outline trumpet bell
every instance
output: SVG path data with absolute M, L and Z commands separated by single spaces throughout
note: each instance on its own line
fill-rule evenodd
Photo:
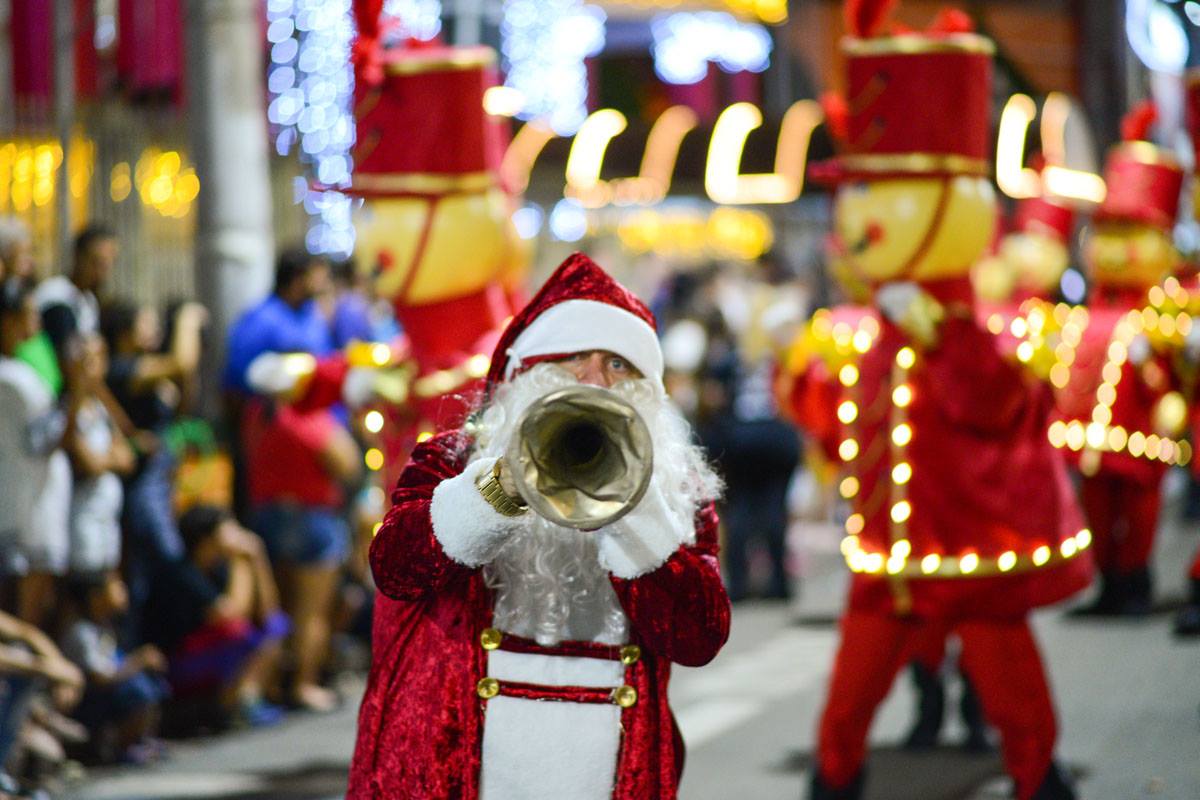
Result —
M 522 498 L 542 517 L 558 524 L 581 529 L 595 529 L 615 521 L 636 506 L 647 489 L 653 468 L 653 451 L 649 428 L 633 406 L 612 392 L 599 387 L 580 385 L 557 390 L 536 401 L 524 414 L 505 457 Z

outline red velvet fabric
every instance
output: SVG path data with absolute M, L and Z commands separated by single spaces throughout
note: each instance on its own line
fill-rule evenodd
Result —
M 487 382 L 493 386 L 502 381 L 507 362 L 507 352 L 521 333 L 539 316 L 551 307 L 568 300 L 592 300 L 613 305 L 637 316 L 653 328 L 657 329 L 653 314 L 640 299 L 610 276 L 586 255 L 576 252 L 567 258 L 547 280 L 526 306 L 514 317 L 499 339 L 494 352 Z
M 477 798 L 485 704 L 476 696 L 476 682 L 485 675 L 486 653 L 478 643 L 480 632 L 491 624 L 492 598 L 479 571 L 455 562 L 444 553 L 433 532 L 428 509 L 434 488 L 443 480 L 462 472 L 470 443 L 459 432 L 447 432 L 418 445 L 393 494 L 393 505 L 371 547 L 370 560 L 379 592 L 373 635 L 373 663 L 359 717 L 359 727 L 347 798 Z M 638 703 L 622 712 L 623 734 L 614 799 L 675 798 L 683 750 L 666 700 L 671 661 L 697 666 L 713 658 L 728 636 L 730 611 L 717 566 L 716 513 L 710 505 L 697 519 L 697 544 L 679 549 L 660 569 L 636 579 L 611 581 L 631 624 L 631 641 L 642 647 L 642 658 L 627 671 L 627 679 L 638 692 Z
M 906 414 L 914 435 L 903 453 L 913 472 L 906 493 L 912 508 L 906 535 L 912 546 L 910 561 L 931 553 L 954 557 L 969 552 L 993 558 L 1008 550 L 1026 554 L 1045 544 L 1054 548 L 1085 526 L 1061 457 L 1045 437 L 1051 399 L 1043 387 L 1030 382 L 998 353 L 995 341 L 970 317 L 952 316 L 942 324 L 939 346 L 920 354 L 907 379 L 914 396 Z M 879 342 L 862 358 L 858 391 L 860 413 L 852 429 L 861 450 L 854 469 L 861 483 L 854 508 L 866 518 L 860 540 L 867 551 L 888 553 L 891 543 L 889 490 L 892 471 L 890 401 L 896 352 L 910 342 L 899 329 L 885 321 Z M 918 618 L 1008 617 L 1066 598 L 1089 584 L 1091 561 L 1084 555 L 1054 566 L 992 577 L 913 578 L 903 582 L 911 596 L 911 613 Z M 850 607 L 857 612 L 885 613 L 895 611 L 896 578 L 860 573 L 853 577 Z
M 1106 473 L 1083 478 L 1081 484 L 1081 499 L 1093 537 L 1093 559 L 1103 572 L 1126 575 L 1148 565 L 1157 529 L 1161 502 L 1161 492 L 1158 484 L 1146 485 L 1131 481 L 1119 475 Z
M 952 629 L 962 640 L 962 666 L 973 682 L 988 720 L 1002 735 L 1002 754 L 1007 771 L 1013 777 L 1019 800 L 1030 800 L 1050 768 L 1057 731 L 1055 714 L 1037 645 L 1023 615 L 1010 618 L 958 622 Z M 841 637 L 826 706 L 819 724 L 817 763 L 823 779 L 834 788 L 849 786 L 864 764 L 866 737 L 876 710 L 887 694 L 898 670 L 919 652 L 928 628 L 923 623 L 886 616 L 851 612 L 841 619 Z

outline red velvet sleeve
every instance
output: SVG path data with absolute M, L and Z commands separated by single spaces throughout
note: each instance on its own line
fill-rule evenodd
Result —
M 992 337 L 969 319 L 952 318 L 943 325 L 940 345 L 918 363 L 929 384 L 937 389 L 935 401 L 949 419 L 956 423 L 984 432 L 998 432 L 1010 428 L 1027 408 L 1029 403 L 1037 401 L 1035 388 L 1025 381 L 1021 373 L 1001 356 Z
M 434 490 L 443 480 L 459 475 L 464 466 L 466 452 L 459 432 L 446 432 L 416 446 L 392 493 L 392 505 L 370 547 L 369 558 L 376 586 L 384 595 L 397 600 L 419 600 L 428 593 L 439 591 L 455 581 L 464 579 L 472 573 L 472 569 L 449 558 L 434 535 L 430 512 L 430 506 Z
M 717 558 L 717 513 L 713 504 L 708 504 L 697 515 L 696 544 L 679 549 L 657 570 L 631 580 L 612 577 L 612 583 L 639 642 L 650 651 L 673 662 L 688 666 L 701 666 L 712 660 L 728 638 L 730 623 L 730 603 L 721 579 Z

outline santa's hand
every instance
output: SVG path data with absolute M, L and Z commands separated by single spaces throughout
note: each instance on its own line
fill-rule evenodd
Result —
M 941 305 L 914 282 L 891 282 L 883 285 L 875 293 L 875 304 L 883 315 L 907 333 L 922 346 L 931 346 L 937 342 L 937 330 L 944 315 Z
M 496 462 L 496 458 L 486 457 L 470 462 L 461 474 L 443 481 L 434 490 L 430 507 L 430 515 L 434 534 L 448 557 L 471 568 L 482 566 L 492 561 L 506 542 L 528 519 L 529 513 L 506 514 L 487 500 L 481 488 L 486 489 Z
M 657 483 L 652 483 L 645 495 L 635 508 L 619 520 L 597 530 L 599 563 L 611 574 L 621 579 L 633 579 L 660 568 L 674 552 L 694 537 L 691 518 L 669 505 Z

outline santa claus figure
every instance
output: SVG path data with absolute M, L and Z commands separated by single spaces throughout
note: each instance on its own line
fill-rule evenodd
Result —
M 371 547 L 371 565 L 382 596 L 375 623 L 373 664 L 361 712 L 348 798 L 674 798 L 683 761 L 683 745 L 667 704 L 667 686 L 672 662 L 698 667 L 714 657 L 729 635 L 729 606 L 717 565 L 715 498 L 719 483 L 689 439 L 688 427 L 662 390 L 663 360 L 650 310 L 585 256 L 576 253 L 560 267 L 502 335 L 490 366 L 486 398 L 463 429 L 440 433 L 417 446 L 393 493 L 393 504 Z M 563 526 L 538 513 L 516 482 L 517 468 L 508 454 L 526 409 L 550 392 L 586 383 L 629 402 L 646 425 L 654 448 L 646 492 L 623 517 L 590 531 Z
M 1062 460 L 1046 439 L 1050 394 L 1001 355 L 995 340 L 978 322 L 968 271 L 991 240 L 995 201 L 988 173 L 992 43 L 972 32 L 965 14 L 944 12 L 928 31 L 885 35 L 887 2 L 849 2 L 850 36 L 842 42 L 848 73 L 842 155 L 818 174 L 837 183 L 833 236 L 838 258 L 871 289 L 881 323 L 876 337 L 865 336 L 858 359 L 837 373 L 844 392 L 836 412 L 843 427 L 838 452 L 847 473 L 840 488 L 852 505 L 842 549 L 854 574 L 818 739 L 811 797 L 849 799 L 863 796 L 865 742 L 872 718 L 903 664 L 952 632 L 962 641 L 961 667 L 977 689 L 986 717 L 1000 732 L 1004 762 L 1020 799 L 1072 798 L 1073 792 L 1053 759 L 1057 727 L 1049 688 L 1027 616 L 1030 609 L 1066 598 L 1087 584 L 1091 568 L 1084 551 L 1090 543 Z

